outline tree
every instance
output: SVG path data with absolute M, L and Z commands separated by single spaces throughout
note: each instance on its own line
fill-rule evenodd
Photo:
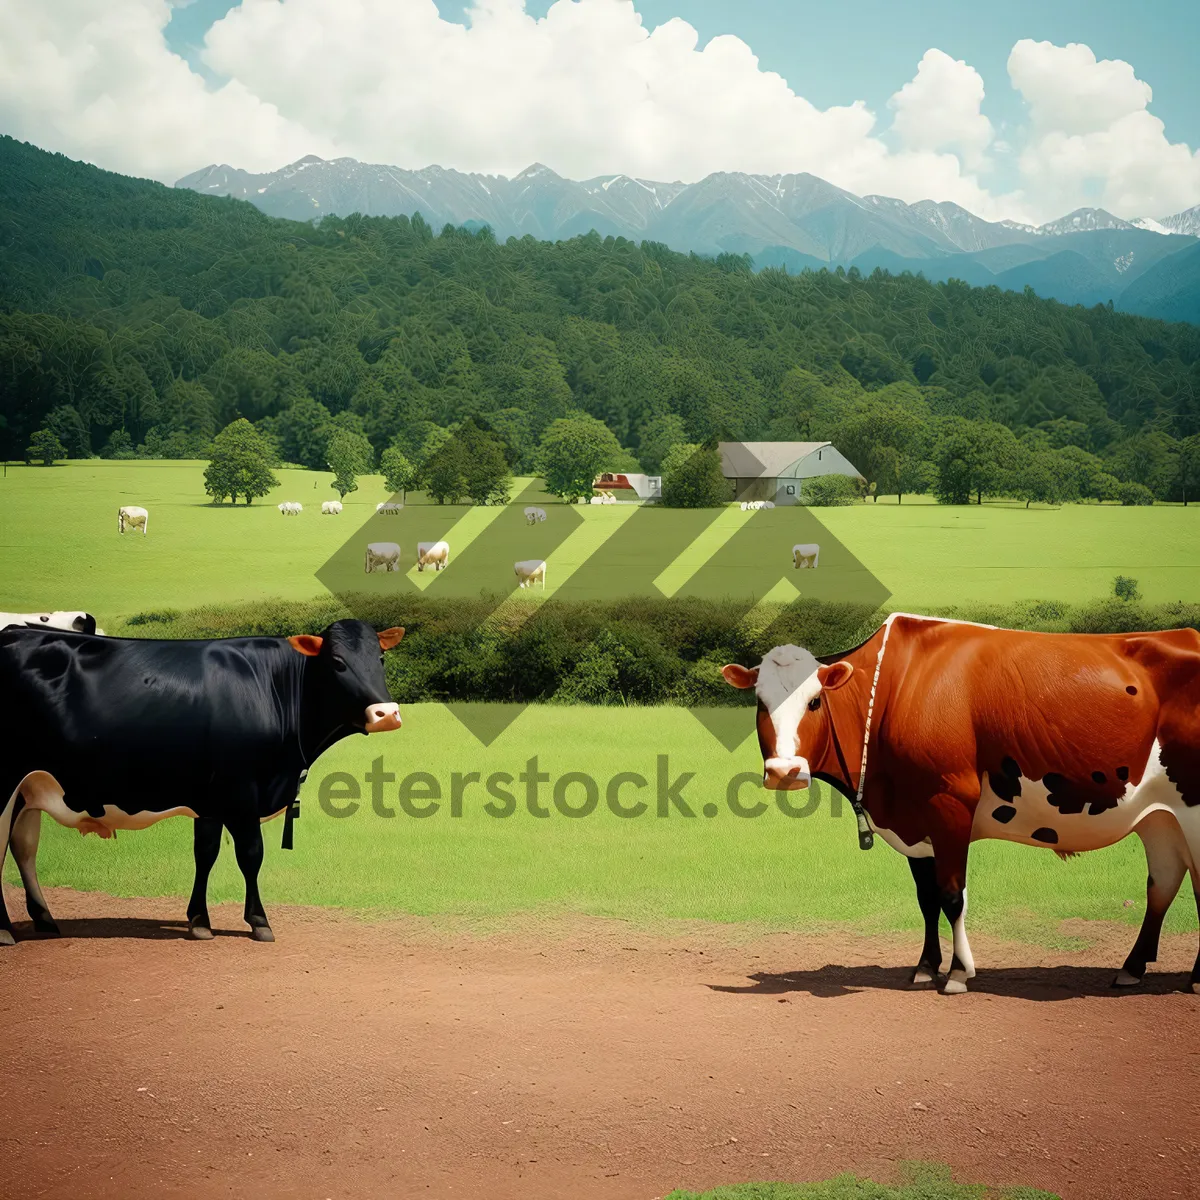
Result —
M 1122 506 L 1150 506 L 1154 504 L 1154 495 L 1149 488 L 1142 484 L 1130 481 L 1119 483 L 1116 494 L 1116 498 Z
M 875 494 L 896 494 L 900 503 L 905 490 L 924 490 L 931 473 L 922 465 L 928 461 L 931 430 L 928 407 L 918 390 L 910 384 L 893 384 L 864 398 L 838 423 L 835 435 L 836 445 L 858 469 L 865 479 L 876 485 Z
M 800 503 L 812 507 L 849 506 L 859 501 L 859 488 L 854 478 L 838 474 L 829 474 L 805 480 L 802 486 Z
M 958 416 L 945 421 L 941 437 L 934 448 L 934 460 L 937 473 L 935 489 L 939 503 L 966 505 L 974 494 L 979 505 L 985 494 L 995 495 L 1014 485 L 1012 473 L 1019 459 L 1019 447 L 1013 432 L 1002 424 L 992 421 L 972 421 Z
M 78 459 L 91 457 L 91 445 L 89 432 L 87 426 L 76 409 L 69 405 L 63 405 L 56 408 L 48 415 L 45 428 L 53 434 L 65 448 L 67 457 Z
M 30 464 L 35 460 L 40 460 L 43 466 L 53 466 L 55 459 L 67 459 L 67 450 L 55 434 L 47 429 L 39 429 L 32 434 L 30 442 L 25 451 L 25 461 Z
M 538 462 L 549 492 L 571 503 L 591 495 L 595 478 L 624 452 L 612 431 L 602 422 L 580 411 L 552 422 L 542 437 Z
M 372 457 L 371 445 L 365 435 L 342 428 L 336 428 L 330 435 L 326 451 L 328 466 L 335 476 L 332 486 L 343 500 L 347 494 L 357 490 L 357 476 L 370 470 Z
M 465 491 L 473 502 L 481 505 L 506 503 L 510 493 L 512 478 L 503 440 L 490 430 L 472 419 L 467 419 L 455 437 L 462 445 L 466 456 Z
M 1178 459 L 1179 483 L 1184 507 L 1188 505 L 1188 491 L 1200 487 L 1200 434 L 1194 434 L 1180 441 Z
M 462 444 L 457 438 L 452 437 L 439 447 L 422 467 L 420 477 L 426 491 L 440 504 L 459 504 L 468 490 L 467 474 L 469 467 L 468 456 Z
M 305 393 L 297 398 L 275 418 L 275 435 L 279 443 L 281 456 L 285 462 L 297 463 L 314 470 L 319 470 L 326 466 L 331 427 L 331 414 L 325 406 Z
M 653 417 L 642 427 L 638 451 L 638 458 L 646 472 L 652 474 L 661 474 L 663 462 L 672 448 L 687 441 L 685 425 L 681 417 L 672 412 Z
M 1113 592 L 1116 597 L 1125 602 L 1131 603 L 1141 599 L 1137 580 L 1132 578 L 1118 575 L 1114 580 L 1113 587 Z
M 406 491 L 415 486 L 417 475 L 416 467 L 412 464 L 399 447 L 391 446 L 383 452 L 379 466 L 384 476 L 385 487 L 392 493 L 401 492 L 402 504 L 406 498 Z
M 133 459 L 135 454 L 131 435 L 124 428 L 113 430 L 101 452 L 101 457 L 107 459 Z
M 668 454 L 663 466 L 662 502 L 665 506 L 680 508 L 710 508 L 722 506 L 732 498 L 731 482 L 723 475 L 720 454 L 714 442 L 703 446 L 677 445 Z
M 1025 500 L 1027 510 L 1032 502 L 1057 504 L 1064 500 L 1067 487 L 1066 473 L 1056 454 L 1048 450 L 1029 456 L 1022 466 L 1017 476 L 1015 490 L 1018 497 Z
M 211 460 L 204 474 L 205 491 L 219 504 L 228 496 L 235 505 L 238 495 L 244 495 L 247 506 L 255 498 L 265 495 L 280 483 L 271 469 L 274 462 L 274 449 L 270 441 L 245 418 L 239 418 L 227 426 L 213 439 Z

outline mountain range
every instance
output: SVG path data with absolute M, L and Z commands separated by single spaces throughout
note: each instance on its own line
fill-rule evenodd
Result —
M 1066 303 L 1103 303 L 1152 316 L 1200 322 L 1200 256 L 1194 253 L 1200 234 L 1200 205 L 1167 217 L 1124 220 L 1102 209 L 1082 208 L 1041 226 L 987 221 L 950 202 L 921 201 L 913 204 L 878 195 L 858 196 L 807 173 L 771 176 L 718 171 L 693 184 L 655 182 L 618 174 L 574 182 L 537 163 L 513 177 L 465 173 L 436 166 L 414 171 L 344 158 L 326 160 L 310 155 L 275 172 L 256 174 L 225 165 L 212 165 L 179 180 L 174 186 L 247 200 L 271 215 L 309 221 L 328 214 L 421 215 L 432 225 L 491 226 L 498 238 L 528 235 L 551 242 L 596 230 L 599 234 L 662 242 L 679 251 L 750 254 L 758 268 L 774 266 L 792 270 L 838 266 L 920 272 L 932 279 L 958 278 L 974 285 L 1020 290 L 1026 287 Z

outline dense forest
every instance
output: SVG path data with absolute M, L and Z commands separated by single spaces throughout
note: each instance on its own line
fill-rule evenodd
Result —
M 1200 483 L 1200 329 L 1000 291 L 903 275 L 755 270 L 744 256 L 703 258 L 594 234 L 551 245 L 526 237 L 498 245 L 490 230 L 432 229 L 420 218 L 327 217 L 315 225 L 269 218 L 248 204 L 117 176 L 3 137 L 0 141 L 0 431 L 6 458 L 22 458 L 35 431 L 50 428 L 72 455 L 187 457 L 203 454 L 217 430 L 244 416 L 274 438 L 282 460 L 323 467 L 329 433 L 342 426 L 367 435 L 377 456 L 394 445 L 416 461 L 467 416 L 481 419 L 506 441 L 517 468 L 534 469 L 542 436 L 553 421 L 579 410 L 603 421 L 628 452 L 619 465 L 657 469 L 674 445 L 713 439 L 833 439 L 880 493 L 934 490 L 947 501 L 1006 491 L 1037 499 L 1122 495 L 1176 499 Z

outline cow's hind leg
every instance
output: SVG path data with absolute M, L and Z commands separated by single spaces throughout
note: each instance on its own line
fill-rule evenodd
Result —
M 24 808 L 14 818 L 10 840 L 14 859 L 19 870 L 26 894 L 26 907 L 36 933 L 59 935 L 61 931 L 51 916 L 36 873 L 36 860 L 39 842 L 42 814 L 40 809 Z
M 0 881 L 2 881 L 4 864 L 6 858 L 11 829 L 15 818 L 23 804 L 18 787 L 10 795 L 0 813 Z M 14 931 L 4 902 L 2 884 L 0 882 L 0 946 L 10 946 L 15 944 Z
M 234 842 L 236 858 L 245 880 L 246 894 L 244 917 L 250 928 L 253 939 L 266 942 L 275 940 L 262 904 L 258 888 L 258 876 L 264 857 L 263 839 L 260 822 L 252 819 L 227 825 Z
M 1134 945 L 1113 982 L 1113 987 L 1131 987 L 1141 982 L 1148 964 L 1157 960 L 1161 929 L 1167 912 L 1177 893 L 1187 869 L 1186 846 L 1176 819 L 1169 813 L 1159 811 L 1149 815 L 1136 829 L 1145 849 L 1147 864 L 1146 907 L 1142 925 Z
M 935 859 L 931 856 L 907 858 L 916 887 L 918 904 L 925 923 L 924 943 L 920 959 L 909 985 L 916 988 L 932 987 L 936 982 L 941 968 L 942 958 L 939 925 L 942 908 L 935 870 Z
M 194 822 L 194 846 L 195 876 L 193 888 L 187 911 L 190 936 L 198 940 L 210 940 L 213 936 L 207 906 L 207 886 L 210 873 L 219 855 L 222 824 L 220 818 L 207 818 L 197 817 Z

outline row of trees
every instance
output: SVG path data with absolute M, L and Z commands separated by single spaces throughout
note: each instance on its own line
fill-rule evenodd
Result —
M 2 453 L 19 457 L 39 430 L 51 432 L 69 455 L 203 457 L 218 431 L 243 417 L 277 442 L 281 460 L 324 469 L 340 430 L 366 438 L 374 463 L 392 449 L 419 466 L 473 417 L 488 425 L 514 473 L 538 471 L 555 423 L 583 413 L 609 430 L 611 466 L 660 473 L 673 447 L 730 439 L 832 440 L 886 492 L 941 486 L 940 445 L 956 420 L 1005 427 L 1019 443 L 1043 434 L 1052 452 L 1072 447 L 1101 459 L 1105 473 L 1166 499 L 1184 497 L 1184 442 L 1200 431 L 1200 329 L 1096 309 L 1071 308 L 1033 296 L 875 273 L 753 271 L 746 259 L 727 254 L 714 261 L 592 234 L 554 245 L 446 227 L 438 236 L 419 218 L 328 218 L 316 226 L 271 219 L 249 205 L 115 176 L 0 137 L 0 439 Z M 443 473 L 456 487 L 463 474 L 450 464 Z

